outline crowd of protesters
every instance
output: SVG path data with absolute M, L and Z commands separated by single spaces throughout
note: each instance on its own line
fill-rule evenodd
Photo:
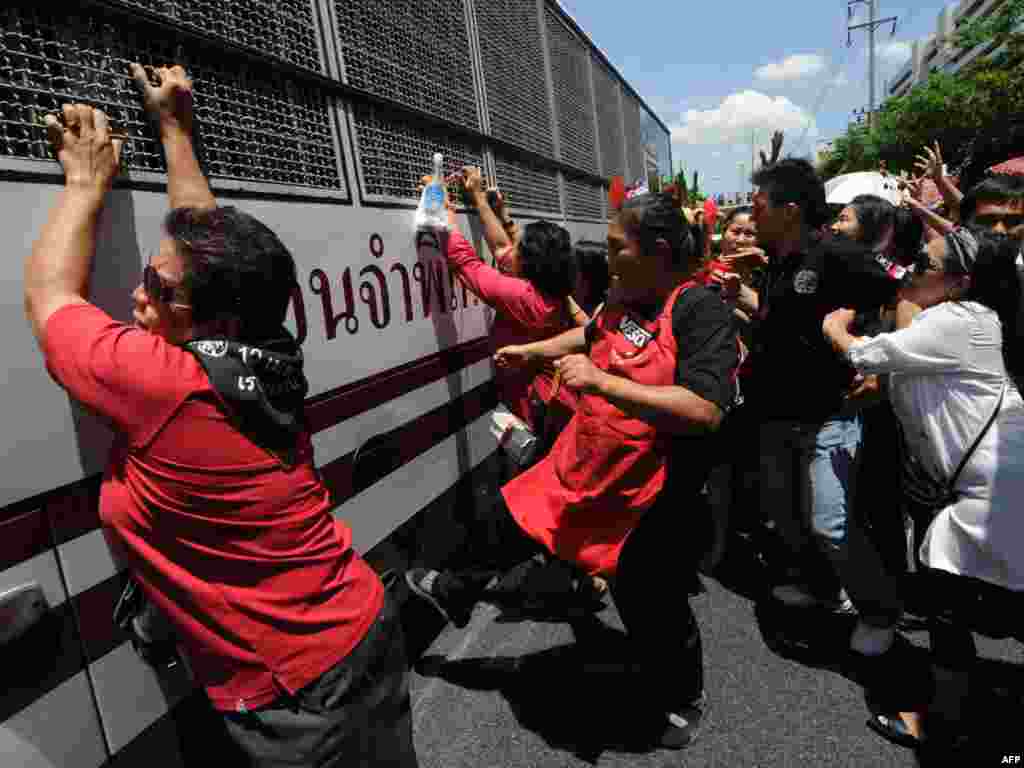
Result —
M 495 312 L 491 334 L 500 401 L 525 429 L 545 438 L 542 453 L 529 464 L 506 460 L 501 490 L 480 509 L 471 531 L 473 561 L 454 571 L 425 564 L 405 573 L 411 592 L 461 627 L 503 574 L 529 563 L 546 572 L 549 598 L 564 584 L 569 603 L 600 604 L 606 587 L 627 629 L 629 670 L 643 683 L 653 745 L 678 749 L 694 741 L 706 707 L 700 630 L 686 596 L 699 571 L 713 575 L 737 535 L 749 538 L 771 576 L 767 598 L 792 610 L 815 609 L 851 620 L 848 650 L 864 663 L 872 693 L 871 728 L 899 744 L 956 739 L 962 724 L 938 720 L 934 669 L 910 661 L 898 629 L 911 613 L 928 624 L 935 664 L 970 666 L 974 630 L 1023 638 L 1024 551 L 1015 500 L 1024 490 L 1024 405 L 1016 383 L 1024 368 L 1024 316 L 1021 305 L 1024 180 L 993 175 L 963 194 L 944 172 L 940 148 L 925 148 L 919 166 L 943 194 L 939 211 L 921 202 L 922 179 L 908 179 L 903 206 L 867 194 L 830 208 L 821 179 L 806 160 L 779 157 L 779 135 L 753 179 L 752 205 L 725 215 L 717 247 L 712 244 L 713 216 L 688 208 L 680 188 L 612 181 L 607 241 L 573 241 L 564 226 L 543 220 L 520 227 L 508 216 L 508 202 L 471 167 L 459 177 L 466 203 L 480 218 L 493 266 L 462 236 L 452 203 L 442 248 L 461 281 Z M 180 67 L 147 71 L 135 64 L 132 71 L 167 156 L 169 207 L 160 245 L 133 294 L 135 325 L 117 323 L 89 301 L 88 284 L 100 213 L 118 168 L 121 143 L 99 109 L 69 104 L 46 125 L 67 183 L 25 265 L 25 308 L 52 377 L 76 398 L 110 420 L 119 434 L 101 490 L 100 515 L 142 595 L 172 629 L 177 650 L 254 765 L 415 765 L 407 663 L 395 597 L 352 548 L 349 527 L 332 517 L 302 411 L 307 388 L 301 351 L 283 323 L 295 275 L 294 260 L 273 232 L 242 211 L 218 205 L 193 153 L 191 84 Z M 145 636 L 141 610 L 127 624 Z M 677 606 L 670 622 L 654 606 Z

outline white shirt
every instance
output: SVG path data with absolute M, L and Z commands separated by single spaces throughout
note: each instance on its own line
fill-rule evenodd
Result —
M 938 480 L 951 477 L 995 409 L 1006 375 L 1002 352 L 1002 328 L 996 312 L 974 302 L 945 302 L 920 312 L 909 327 L 855 343 L 848 352 L 851 363 L 864 374 L 890 374 L 890 400 L 905 432 L 909 448 Z M 1024 590 L 1024 400 L 1011 380 L 1000 413 L 962 471 L 956 484 L 959 500 L 940 512 L 927 531 L 920 553 L 922 562 L 931 567 L 974 577 L 1014 590 Z

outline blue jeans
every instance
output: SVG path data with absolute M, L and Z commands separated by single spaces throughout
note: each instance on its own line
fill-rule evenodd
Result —
M 761 425 L 760 435 L 761 476 L 761 516 L 773 519 L 793 559 L 792 565 L 797 566 L 813 561 L 813 550 L 824 551 L 843 586 L 848 587 L 846 551 L 857 456 L 862 434 L 861 418 L 857 415 L 835 417 L 815 424 L 789 421 L 769 421 Z

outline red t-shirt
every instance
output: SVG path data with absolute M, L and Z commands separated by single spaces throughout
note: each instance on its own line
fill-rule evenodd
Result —
M 193 672 L 217 710 L 234 711 L 259 707 L 307 685 L 346 656 L 364 636 L 383 605 L 383 585 L 373 570 L 352 550 L 350 528 L 330 515 L 329 495 L 314 466 L 309 434 L 301 436 L 299 463 L 291 472 L 231 426 L 207 376 L 192 354 L 147 331 L 115 321 L 91 303 L 61 307 L 46 323 L 43 346 L 49 372 L 72 396 L 110 421 L 118 434 L 101 487 L 100 516 L 112 544 L 150 598 L 174 623 Z

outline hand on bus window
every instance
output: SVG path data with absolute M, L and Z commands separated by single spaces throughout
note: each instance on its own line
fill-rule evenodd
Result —
M 63 126 L 53 114 L 45 117 L 48 136 L 55 154 L 65 173 L 67 187 L 94 194 L 101 199 L 110 189 L 119 169 L 123 140 L 111 137 L 109 121 L 106 115 L 100 110 L 82 104 L 64 104 L 63 109 Z
M 163 67 L 152 69 L 159 85 L 155 86 L 150 82 L 145 69 L 139 63 L 132 63 L 130 67 L 132 76 L 142 93 L 144 106 L 151 119 L 157 123 L 162 134 L 168 131 L 178 130 L 191 136 L 193 119 L 193 106 L 192 83 L 181 66 Z
M 461 181 L 469 202 L 476 207 L 479 207 L 482 202 L 486 200 L 485 193 L 485 183 L 483 178 L 481 168 L 474 166 L 467 166 L 463 168 Z

